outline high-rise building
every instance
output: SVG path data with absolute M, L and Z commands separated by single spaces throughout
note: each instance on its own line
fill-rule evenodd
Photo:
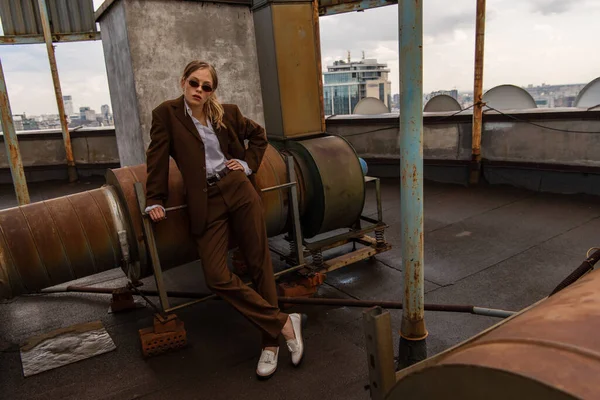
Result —
M 104 118 L 108 120 L 109 119 L 110 111 L 110 106 L 105 104 L 101 106 L 101 113 Z
M 79 108 L 80 120 L 86 120 L 86 112 L 90 110 L 90 107 L 81 107 Z
M 323 73 L 324 79 L 324 106 L 326 115 L 337 115 L 352 114 L 355 106 L 362 99 L 366 97 L 373 97 L 382 101 L 390 111 L 391 107 L 391 83 L 388 79 L 389 70 L 386 64 L 378 63 L 376 59 L 363 59 L 359 61 L 351 61 L 349 56 L 347 61 L 340 60 L 327 67 L 328 71 Z
M 83 121 L 95 121 L 96 119 L 96 115 L 95 110 L 94 110 L 87 106 L 83 107 L 80 107 L 80 120 Z
M 72 115 L 74 111 L 73 107 L 72 96 L 70 95 L 65 95 L 64 94 L 63 99 L 65 110 L 65 112 L 67 116 L 71 116 Z
M 101 106 L 101 108 L 102 124 L 106 126 L 110 126 L 114 125 L 113 117 L 111 113 L 110 112 L 110 106 L 106 104 Z

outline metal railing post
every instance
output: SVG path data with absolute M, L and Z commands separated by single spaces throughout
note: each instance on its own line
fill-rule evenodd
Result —
M 8 96 L 2 64 L 0 59 L 0 105 L 3 133 L 3 137 L 9 162 L 11 174 L 16 196 L 19 206 L 25 205 L 30 203 L 30 199 L 19 147 L 18 141 L 12 117 L 12 113 Z
M 402 234 L 402 255 L 404 286 L 404 305 L 400 336 L 398 367 L 403 368 L 425 359 L 427 355 L 426 341 L 427 333 L 424 318 L 424 262 L 423 213 L 423 109 L 422 65 L 423 55 L 422 47 L 423 41 L 422 27 L 423 15 L 423 0 L 401 0 L 398 7 L 399 17 L 400 101 L 401 200 Z
M 473 111 L 472 138 L 472 161 L 469 184 L 478 184 L 481 172 L 481 147 L 482 127 L 483 105 L 482 101 L 483 91 L 483 77 L 484 55 L 485 21 L 485 16 L 486 0 L 477 0 L 476 19 L 475 63 L 474 72 L 474 91 L 473 100 L 474 104 Z
M 74 159 L 70 136 L 65 111 L 61 88 L 57 69 L 54 48 L 52 41 L 52 36 L 46 2 L 45 0 L 38 0 L 40 15 L 50 66 L 55 92 L 59 115 L 62 131 L 67 163 L 69 181 L 73 182 L 78 179 Z

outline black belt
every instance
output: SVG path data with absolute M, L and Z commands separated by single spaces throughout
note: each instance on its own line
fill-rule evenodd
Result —
M 231 170 L 227 167 L 222 170 L 217 172 L 213 175 L 209 177 L 207 177 L 207 182 L 208 186 L 212 186 L 225 177 Z

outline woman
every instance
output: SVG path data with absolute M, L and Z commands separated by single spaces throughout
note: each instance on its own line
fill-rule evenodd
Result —
M 147 151 L 147 164 L 146 211 L 154 223 L 165 219 L 164 203 L 168 195 L 168 179 L 169 155 L 175 160 L 182 175 L 187 200 L 191 232 L 197 243 L 206 283 L 210 289 L 237 309 L 263 333 L 263 347 L 256 372 L 259 377 L 268 378 L 276 371 L 279 349 L 278 336 L 284 336 L 294 365 L 299 365 L 304 351 L 301 329 L 301 315 L 295 314 L 287 315 L 279 310 L 274 277 L 260 197 L 254 184 L 254 174 L 258 169 L 267 146 L 264 128 L 244 117 L 236 105 L 220 104 L 215 96 L 218 80 L 215 69 L 207 63 L 193 60 L 185 68 L 180 83 L 184 94 L 175 100 L 166 101 L 152 111 L 151 142 Z M 248 269 L 251 273 L 256 291 L 243 283 L 227 266 L 229 228 L 244 255 Z M 243 144 L 248 141 L 247 150 Z

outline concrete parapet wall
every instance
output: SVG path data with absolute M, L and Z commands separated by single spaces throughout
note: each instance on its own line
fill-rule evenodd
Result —
M 535 190 L 554 191 L 564 193 L 578 192 L 600 194 L 600 190 L 593 189 L 600 183 L 600 152 L 596 151 L 600 146 L 600 110 L 566 109 L 505 111 L 505 115 L 489 111 L 485 113 L 482 136 L 482 161 L 484 176 L 488 182 L 526 187 Z M 471 159 L 471 133 L 472 115 L 469 110 L 457 115 L 450 113 L 424 113 L 424 134 L 423 153 L 426 179 L 465 184 L 468 180 L 468 165 Z M 360 156 L 368 160 L 371 174 L 385 177 L 399 177 L 399 114 L 368 116 L 334 116 L 327 119 L 327 131 L 347 138 Z M 591 175 L 583 179 L 581 174 Z
M 550 130 L 515 120 L 502 115 L 486 114 L 482 139 L 483 170 L 485 179 L 490 183 L 507 184 L 541 190 L 565 193 L 578 192 L 600 194 L 600 153 L 596 151 L 600 146 L 600 133 L 581 133 L 586 132 L 600 132 L 600 112 L 580 112 L 572 111 L 520 114 L 521 119 L 530 118 L 536 124 L 570 132 Z M 465 184 L 468 178 L 468 164 L 471 158 L 471 115 L 460 115 L 449 117 L 441 113 L 426 113 L 424 127 L 424 152 L 425 174 L 426 179 Z M 369 173 L 376 176 L 395 177 L 399 176 L 398 115 L 387 114 L 375 116 L 337 116 L 327 120 L 327 132 L 345 137 L 354 147 L 358 154 L 369 161 Z M 28 181 L 66 179 L 66 163 L 61 131 L 20 131 L 18 137 Z M 72 132 L 71 136 L 76 164 L 83 174 L 103 174 L 106 168 L 120 165 L 114 128 L 87 128 Z M 0 145 L 0 183 L 10 183 L 10 173 L 4 145 Z
M 30 131 L 18 132 L 18 139 L 21 156 L 28 182 L 41 181 L 56 179 L 66 179 L 67 175 L 66 159 L 61 130 L 45 130 L 43 131 Z M 71 140 L 75 160 L 80 176 L 99 175 L 104 175 L 106 168 L 119 167 L 119 157 L 114 128 L 100 128 L 98 129 L 84 129 L 71 132 Z M 4 143 L 0 147 L 0 183 L 11 183 L 10 167 Z M 0 136 L 1 143 L 4 137 Z
M 509 162 L 556 164 L 592 167 L 600 167 L 600 152 L 596 151 L 600 146 L 600 111 L 584 111 L 576 110 L 555 112 L 546 110 L 546 113 L 523 111 L 510 112 L 510 115 L 532 123 L 517 121 L 508 116 L 492 113 L 485 113 L 482 137 L 482 157 L 487 160 Z M 335 116 L 327 120 L 327 132 L 345 136 L 355 148 L 359 155 L 366 158 L 398 158 L 400 153 L 399 146 L 399 118 L 397 114 L 387 114 L 376 116 Z M 471 116 L 466 114 L 449 117 L 443 113 L 424 113 L 424 132 L 423 155 L 425 160 L 471 160 Z
M 566 131 L 555 131 L 520 122 L 490 122 L 485 124 L 482 139 L 482 158 L 494 161 L 517 162 L 557 164 L 596 167 L 600 166 L 600 118 L 596 120 L 544 120 L 536 121 L 537 124 Z M 583 132 L 597 132 L 595 133 L 581 133 Z
M 362 116 L 338 116 L 328 119 L 326 127 L 328 133 L 344 136 L 352 144 L 359 155 L 364 158 L 375 159 L 398 158 L 400 153 L 399 144 L 399 118 L 397 114 L 384 114 L 386 115 Z M 424 157 L 429 159 L 448 160 L 469 160 L 471 156 L 471 127 L 468 123 L 449 122 L 429 125 L 424 125 Z

